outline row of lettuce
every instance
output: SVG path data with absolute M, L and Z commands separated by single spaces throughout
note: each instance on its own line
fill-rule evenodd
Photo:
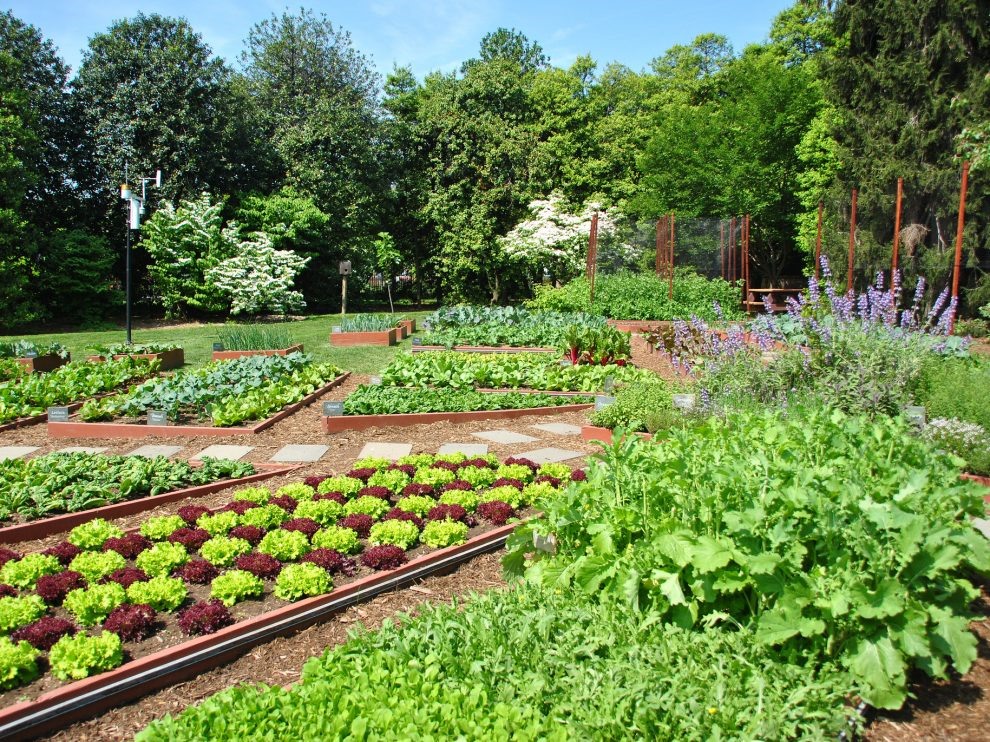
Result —
M 378 458 L 359 460 L 347 475 L 314 477 L 278 488 L 252 487 L 237 490 L 229 502 L 213 510 L 194 503 L 177 507 L 174 514 L 147 517 L 136 531 L 127 532 L 100 517 L 73 528 L 67 539 L 41 552 L 25 554 L 0 548 L 0 689 L 9 690 L 34 681 L 42 671 L 42 656 L 59 680 L 79 679 L 121 665 L 126 644 L 143 642 L 173 624 L 186 635 L 209 634 L 237 621 L 236 605 L 247 600 L 293 601 L 331 592 L 335 577 L 353 575 L 359 570 L 390 570 L 405 564 L 408 550 L 418 547 L 441 548 L 465 542 L 474 526 L 503 525 L 535 501 L 549 496 L 575 476 L 566 464 L 537 465 L 527 460 L 426 454 L 408 456 L 394 463 Z

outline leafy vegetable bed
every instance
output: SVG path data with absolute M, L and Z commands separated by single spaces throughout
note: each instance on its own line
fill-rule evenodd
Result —
M 212 422 L 213 427 L 226 427 L 249 421 L 263 420 L 268 425 L 267 416 L 286 406 L 301 402 L 326 391 L 330 382 L 341 378 L 341 370 L 332 364 L 313 364 L 305 354 L 297 353 L 286 356 L 251 356 L 229 361 L 214 362 L 198 369 L 179 372 L 169 377 L 150 381 L 135 388 L 127 394 L 111 397 L 84 405 L 79 416 L 86 422 L 114 420 L 126 423 L 134 421 L 151 409 L 164 411 L 170 420 L 179 423 Z M 99 435 L 98 426 L 94 426 L 93 433 Z M 50 429 L 58 431 L 57 425 Z
M 70 405 L 111 391 L 127 383 L 150 375 L 158 367 L 147 361 L 131 359 L 123 359 L 104 363 L 72 362 L 44 374 L 35 374 L 16 380 L 0 383 L 0 424 L 21 421 L 42 415 L 49 406 Z
M 455 306 L 439 309 L 424 320 L 423 326 L 428 329 L 422 339 L 424 344 L 451 347 L 457 345 L 490 346 L 557 346 L 562 344 L 567 328 L 573 326 L 599 328 L 606 326 L 604 317 L 582 313 L 537 312 L 518 307 Z
M 251 463 L 204 458 L 202 466 L 194 467 L 186 462 L 174 462 L 164 457 L 119 456 L 88 453 L 60 453 L 56 452 L 27 460 L 19 459 L 0 461 L 0 521 L 22 523 L 60 513 L 71 513 L 89 510 L 122 501 L 140 498 L 223 479 L 241 478 L 256 473 Z
M 485 393 L 472 390 L 405 388 L 361 385 L 344 400 L 344 415 L 365 415 L 486 411 L 550 407 L 579 404 L 591 404 L 595 400 L 590 396 L 565 396 L 536 393 L 509 392 L 503 393 Z
M 501 465 L 495 457 L 436 456 L 420 453 L 392 463 L 382 459 L 361 459 L 347 475 L 312 478 L 271 491 L 262 487 L 243 488 L 224 506 L 213 511 L 194 504 L 177 509 L 176 514 L 146 519 L 137 532 L 126 533 L 100 518 L 73 529 L 67 540 L 41 553 L 22 555 L 6 550 L 0 552 L 0 676 L 7 693 L 0 696 L 2 706 L 24 696 L 33 697 L 56 686 L 58 680 L 78 679 L 112 669 L 126 661 L 184 641 L 183 637 L 212 633 L 236 621 L 303 598 L 331 593 L 335 582 L 362 573 L 395 569 L 421 550 L 464 543 L 473 530 L 504 524 L 537 498 L 553 497 L 563 484 L 577 477 L 567 466 L 508 459 Z M 50 674 L 43 675 L 38 660 L 46 653 Z
M 562 366 L 558 359 L 539 354 L 483 355 L 452 352 L 438 352 L 427 354 L 402 354 L 395 357 L 382 373 L 382 384 L 397 386 L 427 386 L 457 389 L 488 388 L 495 389 L 531 389 L 545 391 L 572 391 L 593 392 L 602 390 L 608 377 L 619 383 L 629 383 L 637 380 L 655 378 L 651 372 L 630 366 L 572 365 Z

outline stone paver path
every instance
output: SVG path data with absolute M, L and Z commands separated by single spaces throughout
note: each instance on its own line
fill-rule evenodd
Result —
M 271 460 L 278 462 L 313 462 L 317 461 L 329 450 L 329 446 L 321 445 L 289 444 L 284 446 L 272 456 Z
M 516 457 L 528 459 L 538 464 L 560 462 L 584 456 L 586 452 L 549 447 L 515 454 Z
M 359 454 L 358 458 L 375 457 L 385 458 L 394 461 L 402 457 L 410 454 L 412 449 L 412 444 L 387 442 L 368 442 L 364 446 Z
M 470 435 L 494 443 L 503 444 L 527 443 L 539 440 L 537 438 L 504 429 L 499 429 L 495 430 L 477 432 Z
M 438 454 L 462 453 L 468 456 L 478 456 L 488 454 L 488 444 L 470 443 L 444 443 L 438 450 Z
M 38 450 L 39 446 L 4 446 L 0 448 L 0 461 L 15 459 L 20 458 Z
M 168 457 L 176 454 L 182 450 L 182 446 L 167 445 L 151 444 L 147 444 L 127 453 L 126 455 L 147 457 L 150 458 L 158 456 L 164 456 Z
M 254 447 L 242 445 L 229 445 L 215 444 L 207 447 L 191 458 L 191 460 L 198 460 L 207 457 L 220 459 L 237 460 L 242 458 L 252 451 Z
M 543 424 L 535 424 L 530 427 L 557 435 L 579 435 L 582 427 L 566 423 L 545 423 Z

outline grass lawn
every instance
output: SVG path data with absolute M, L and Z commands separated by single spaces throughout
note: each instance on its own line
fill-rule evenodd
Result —
M 312 316 L 286 325 L 294 343 L 304 343 L 304 350 L 318 360 L 330 361 L 347 370 L 365 374 L 376 373 L 383 369 L 400 349 L 409 350 L 412 340 L 407 339 L 392 347 L 364 346 L 338 348 L 328 345 L 332 325 L 339 323 L 340 314 Z M 132 338 L 134 343 L 166 342 L 175 343 L 184 349 L 187 366 L 199 366 L 210 361 L 213 343 L 218 340 L 218 330 L 224 323 L 195 324 L 155 329 L 133 329 Z M 75 359 L 84 359 L 92 346 L 121 342 L 125 340 L 124 328 L 105 331 L 68 332 L 11 336 L 0 336 L 0 340 L 25 340 L 45 343 L 57 341 L 67 346 Z M 429 312 L 401 312 L 397 316 L 421 319 Z

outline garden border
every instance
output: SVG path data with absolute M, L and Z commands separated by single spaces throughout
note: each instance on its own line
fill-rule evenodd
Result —
M 327 384 L 317 389 L 299 401 L 284 408 L 268 418 L 252 425 L 238 428 L 188 425 L 151 426 L 146 424 L 126 423 L 48 422 L 48 434 L 54 438 L 138 438 L 154 436 L 163 437 L 206 436 L 218 437 L 242 435 L 253 435 L 263 431 L 305 407 L 344 382 L 349 377 L 351 372 L 347 371 Z
M 100 517 L 107 519 L 118 518 L 153 509 L 161 505 L 184 499 L 202 497 L 230 487 L 262 481 L 289 473 L 298 469 L 300 465 L 292 465 L 268 463 L 255 463 L 255 467 L 258 471 L 254 474 L 234 479 L 229 478 L 159 494 L 127 500 L 96 508 L 59 515 L 0 528 L 0 544 L 10 544 L 24 541 L 42 539 L 55 534 L 66 532 L 81 524 Z
M 330 346 L 345 347 L 361 345 L 386 346 L 397 345 L 399 328 L 395 327 L 385 331 L 351 332 L 331 332 L 330 337 Z
M 291 353 L 298 352 L 303 352 L 303 343 L 288 346 L 287 348 L 262 350 L 231 350 L 213 351 L 211 361 L 217 361 L 234 360 L 248 356 L 285 356 Z
M 518 523 L 511 523 L 481 534 L 461 545 L 438 549 L 415 559 L 393 571 L 377 572 L 334 589 L 331 593 L 298 601 L 281 608 L 237 623 L 208 636 L 192 638 L 183 643 L 130 662 L 117 669 L 59 687 L 33 701 L 24 701 L 0 710 L 0 739 L 34 737 L 63 727 L 73 722 L 96 715 L 165 686 L 176 683 L 229 661 L 245 650 L 279 636 L 294 633 L 351 606 L 433 575 L 443 573 L 479 555 L 501 548 Z
M 115 354 L 111 357 L 115 360 L 127 358 L 132 358 L 145 359 L 151 361 L 156 360 L 160 360 L 159 370 L 162 371 L 180 368 L 184 365 L 184 348 L 178 347 L 169 350 L 157 353 L 135 353 Z M 86 357 L 89 362 L 102 362 L 106 360 L 106 356 L 97 354 Z
M 482 410 L 459 412 L 407 413 L 401 414 L 355 415 L 323 416 L 321 424 L 324 433 L 333 433 L 351 430 L 364 430 L 375 427 L 387 427 L 392 426 L 403 427 L 440 422 L 447 422 L 453 424 L 491 419 L 512 419 L 529 415 L 544 415 L 563 414 L 593 408 L 593 403 L 555 406 L 551 407 L 517 408 L 498 410 Z
M 48 354 L 31 357 L 19 357 L 15 359 L 20 365 L 28 369 L 29 373 L 49 372 L 66 364 L 71 361 L 71 353 L 64 358 L 54 353 L 48 353 Z

